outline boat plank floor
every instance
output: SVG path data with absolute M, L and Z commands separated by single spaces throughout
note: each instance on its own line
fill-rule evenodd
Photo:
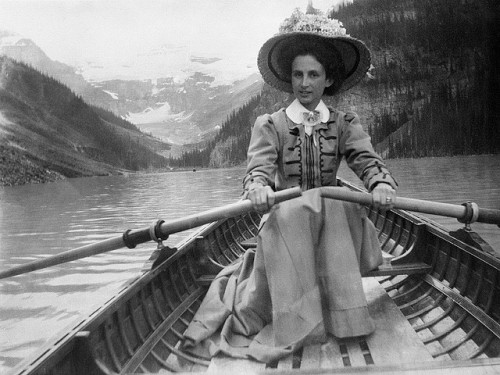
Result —
M 207 371 L 210 373 L 219 374 L 217 373 L 238 374 L 250 374 L 265 370 L 266 365 L 263 363 L 247 359 L 236 359 L 232 358 L 222 355 L 218 355 L 213 358 Z
M 304 348 L 303 349 L 303 355 L 301 363 L 301 369 L 313 369 L 318 368 L 321 361 L 321 344 L 316 344 L 314 345 L 310 345 Z
M 413 363 L 427 361 L 433 361 L 433 358 L 407 320 L 391 298 L 387 294 L 375 278 L 363 278 L 363 284 L 367 298 L 369 311 L 375 322 L 376 330 L 373 334 L 367 337 L 366 341 L 375 364 L 380 365 L 402 363 Z
M 373 364 L 378 365 L 394 365 L 420 363 L 427 361 L 433 361 L 433 358 L 401 312 L 376 279 L 372 278 L 363 278 L 363 284 L 367 298 L 369 310 L 376 326 L 376 331 L 368 337 L 360 337 L 345 339 L 337 339 L 330 336 L 327 343 L 320 345 L 312 345 L 303 349 L 300 367 L 301 369 L 314 368 L 331 369 L 347 367 L 359 367 Z M 229 373 L 233 371 L 239 373 L 253 373 L 265 370 L 266 364 L 246 359 L 235 359 L 220 355 L 212 359 L 208 372 Z M 293 357 L 289 355 L 277 363 L 277 370 L 292 369 Z

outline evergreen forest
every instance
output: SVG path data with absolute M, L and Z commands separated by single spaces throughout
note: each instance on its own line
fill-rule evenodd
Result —
M 358 0 L 351 4 L 341 7 L 330 15 L 341 20 L 351 35 L 366 42 L 375 57 L 375 77 L 363 84 L 371 97 L 380 96 L 388 103 L 375 117 L 368 129 L 374 143 L 388 157 L 414 157 L 469 154 L 498 153 L 500 149 L 500 116 L 494 110 L 500 99 L 500 73 L 498 65 L 500 34 L 500 3 L 495 0 Z

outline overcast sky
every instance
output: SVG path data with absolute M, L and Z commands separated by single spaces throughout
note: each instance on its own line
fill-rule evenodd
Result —
M 193 54 L 223 57 L 228 54 L 241 54 L 243 60 L 248 60 L 248 56 L 255 58 L 260 47 L 265 40 L 276 33 L 281 22 L 292 13 L 293 9 L 298 7 L 304 10 L 309 0 L 44 0 L 0 0 L 0 28 L 16 32 L 31 39 L 43 49 L 52 59 L 71 64 L 81 61 L 94 61 L 99 62 L 122 61 L 138 53 L 149 51 L 163 44 L 188 46 Z M 315 8 L 325 11 L 343 0 L 313 0 Z

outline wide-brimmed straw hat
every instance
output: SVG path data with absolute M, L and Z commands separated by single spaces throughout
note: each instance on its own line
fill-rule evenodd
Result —
M 293 93 L 290 73 L 290 68 L 283 65 L 290 64 L 281 56 L 294 45 L 301 43 L 322 43 L 325 47 L 337 49 L 345 68 L 345 79 L 335 92 L 325 91 L 325 95 L 332 95 L 349 89 L 356 85 L 365 75 L 370 67 L 370 52 L 363 42 L 348 35 L 338 20 L 328 18 L 322 14 L 305 14 L 296 9 L 290 18 L 286 19 L 280 26 L 279 33 L 269 39 L 260 49 L 258 57 L 258 66 L 264 80 L 270 85 L 284 92 Z

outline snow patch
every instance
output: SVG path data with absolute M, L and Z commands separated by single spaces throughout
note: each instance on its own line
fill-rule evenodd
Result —
M 0 48 L 5 47 L 15 46 L 22 39 L 23 39 L 21 35 L 19 34 L 8 31 L 4 31 L 0 30 Z
M 119 98 L 117 94 L 107 90 L 102 90 L 106 93 L 112 97 L 113 99 L 118 100 Z
M 0 110 L 0 126 L 3 126 L 12 125 L 13 123 L 5 117 L 3 113 Z
M 160 78 L 171 77 L 175 83 L 182 83 L 196 72 L 209 75 L 216 78 L 211 84 L 212 87 L 231 84 L 235 81 L 243 79 L 254 73 L 258 73 L 257 65 L 254 56 L 250 58 L 243 56 L 239 53 L 235 52 L 224 57 L 212 55 L 208 56 L 196 53 L 187 46 L 164 45 L 158 48 L 129 57 L 126 61 L 106 60 L 97 62 L 87 61 L 78 64 L 78 70 L 87 81 L 94 82 L 105 81 L 114 79 L 133 80 L 143 80 L 150 79 L 155 81 Z M 210 64 L 205 63 L 210 60 Z
M 141 112 L 137 113 L 129 113 L 126 117 L 127 120 L 136 125 L 145 124 L 166 122 L 169 121 L 174 121 L 179 122 L 184 121 L 190 117 L 193 113 L 186 114 L 185 112 L 175 113 L 171 113 L 171 106 L 166 102 L 164 103 L 158 103 L 162 105 L 157 108 L 153 108 L 149 107 Z
M 165 90 L 165 89 L 163 86 L 161 89 L 157 89 L 159 88 L 155 85 L 156 86 L 153 86 L 152 90 L 152 94 L 155 95 L 156 95 Z

